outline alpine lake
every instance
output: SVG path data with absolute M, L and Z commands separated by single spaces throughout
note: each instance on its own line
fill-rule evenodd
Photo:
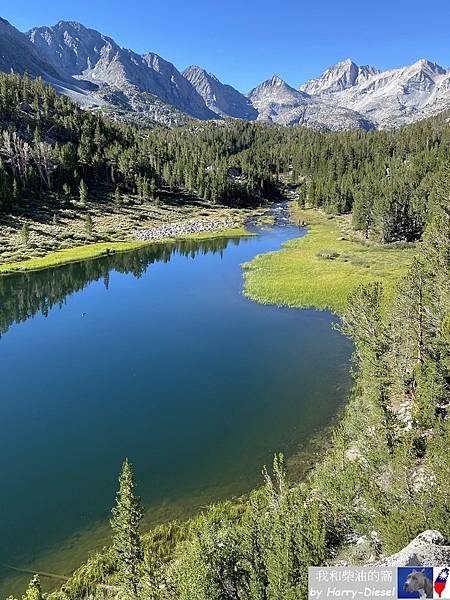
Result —
M 334 422 L 350 388 L 349 359 L 353 345 L 330 326 L 338 319 L 331 313 L 260 305 L 244 297 L 242 264 L 261 253 L 278 250 L 284 241 L 307 232 L 289 223 L 286 206 L 282 204 L 273 206 L 274 224 L 267 227 L 248 226 L 259 234 L 253 237 L 160 243 L 125 253 L 50 269 L 0 278 L 0 474 L 0 593 L 4 596 L 21 591 L 31 575 L 14 571 L 11 567 L 67 575 L 86 558 L 89 552 L 108 543 L 108 523 L 122 461 L 127 456 L 135 468 L 138 492 L 145 507 L 144 527 L 173 518 L 185 518 L 211 502 L 243 494 L 262 483 L 261 470 L 281 450 L 294 468 L 316 437 Z

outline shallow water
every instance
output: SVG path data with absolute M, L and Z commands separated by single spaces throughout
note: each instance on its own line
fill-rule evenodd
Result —
M 34 568 L 56 571 L 44 559 L 48 551 L 61 552 L 68 537 L 107 521 L 122 460 L 127 456 L 134 463 L 139 491 L 147 510 L 147 520 L 179 516 L 209 502 L 248 491 L 260 482 L 261 465 L 270 463 L 275 450 L 291 456 L 303 448 L 310 438 L 331 422 L 345 398 L 349 383 L 348 361 L 351 350 L 349 342 L 329 327 L 334 318 L 329 313 L 258 305 L 242 296 L 242 263 L 261 253 L 278 249 L 283 241 L 305 233 L 287 222 L 285 207 L 278 207 L 276 224 L 252 238 L 166 244 L 39 272 L 0 278 L 0 470 L 2 474 L 0 501 L 0 564 L 24 565 L 34 560 Z M 0 566 L 0 580 L 10 576 L 10 571 Z

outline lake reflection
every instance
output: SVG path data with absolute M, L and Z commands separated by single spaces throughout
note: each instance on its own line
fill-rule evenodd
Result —
M 68 537 L 107 520 L 114 497 L 117 475 L 125 455 L 134 463 L 140 493 L 147 509 L 146 520 L 182 516 L 211 501 L 248 491 L 260 482 L 261 465 L 269 463 L 276 450 L 293 456 L 317 432 L 330 423 L 346 397 L 350 343 L 330 327 L 333 318 L 329 313 L 258 305 L 243 297 L 241 264 L 260 253 L 278 249 L 283 242 L 302 233 L 287 223 L 283 208 L 275 225 L 257 237 L 157 245 L 130 252 L 33 273 L 0 278 L 0 467 L 3 479 L 0 500 L 0 564 L 22 565 L 34 559 L 34 568 L 53 570 L 44 560 L 46 551 L 58 551 Z M 94 534 L 87 544 L 91 548 L 97 544 Z M 71 566 L 69 558 L 59 571 Z M 0 577 L 10 574 L 3 568 Z

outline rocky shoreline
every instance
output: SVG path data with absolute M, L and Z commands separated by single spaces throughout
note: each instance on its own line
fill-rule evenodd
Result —
M 150 229 L 141 229 L 135 231 L 134 238 L 140 241 L 155 241 L 164 239 L 177 238 L 190 234 L 195 234 L 207 232 L 216 232 L 225 229 L 237 228 L 243 225 L 240 221 L 231 219 L 191 219 L 188 220 L 157 226 Z

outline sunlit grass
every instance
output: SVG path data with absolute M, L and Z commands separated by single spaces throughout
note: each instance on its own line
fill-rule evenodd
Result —
M 165 239 L 157 242 L 134 241 L 128 242 L 102 242 L 79 246 L 49 253 L 45 256 L 30 259 L 18 262 L 0 264 L 0 275 L 4 274 L 37 270 L 54 267 L 68 263 L 97 258 L 119 252 L 123 252 L 137 249 L 150 244 L 161 243 L 165 243 L 176 240 L 172 239 Z M 202 232 L 194 234 L 188 234 L 175 238 L 178 240 L 186 239 L 199 241 L 225 237 L 241 237 L 254 235 L 243 227 L 219 230 L 212 232 Z
M 245 282 L 244 291 L 245 295 L 254 300 L 267 304 L 286 305 L 292 307 L 314 307 L 320 309 L 329 309 L 340 314 L 345 308 L 349 293 L 359 284 L 378 280 L 384 283 L 386 299 L 392 296 L 396 283 L 405 273 L 415 251 L 413 247 L 403 248 L 393 245 L 383 245 L 372 242 L 366 243 L 349 237 L 349 224 L 345 217 L 331 217 L 312 209 L 306 209 L 293 215 L 295 220 L 305 221 L 308 226 L 308 232 L 304 237 L 291 240 L 285 243 L 283 250 L 257 256 L 251 261 L 243 265 Z

